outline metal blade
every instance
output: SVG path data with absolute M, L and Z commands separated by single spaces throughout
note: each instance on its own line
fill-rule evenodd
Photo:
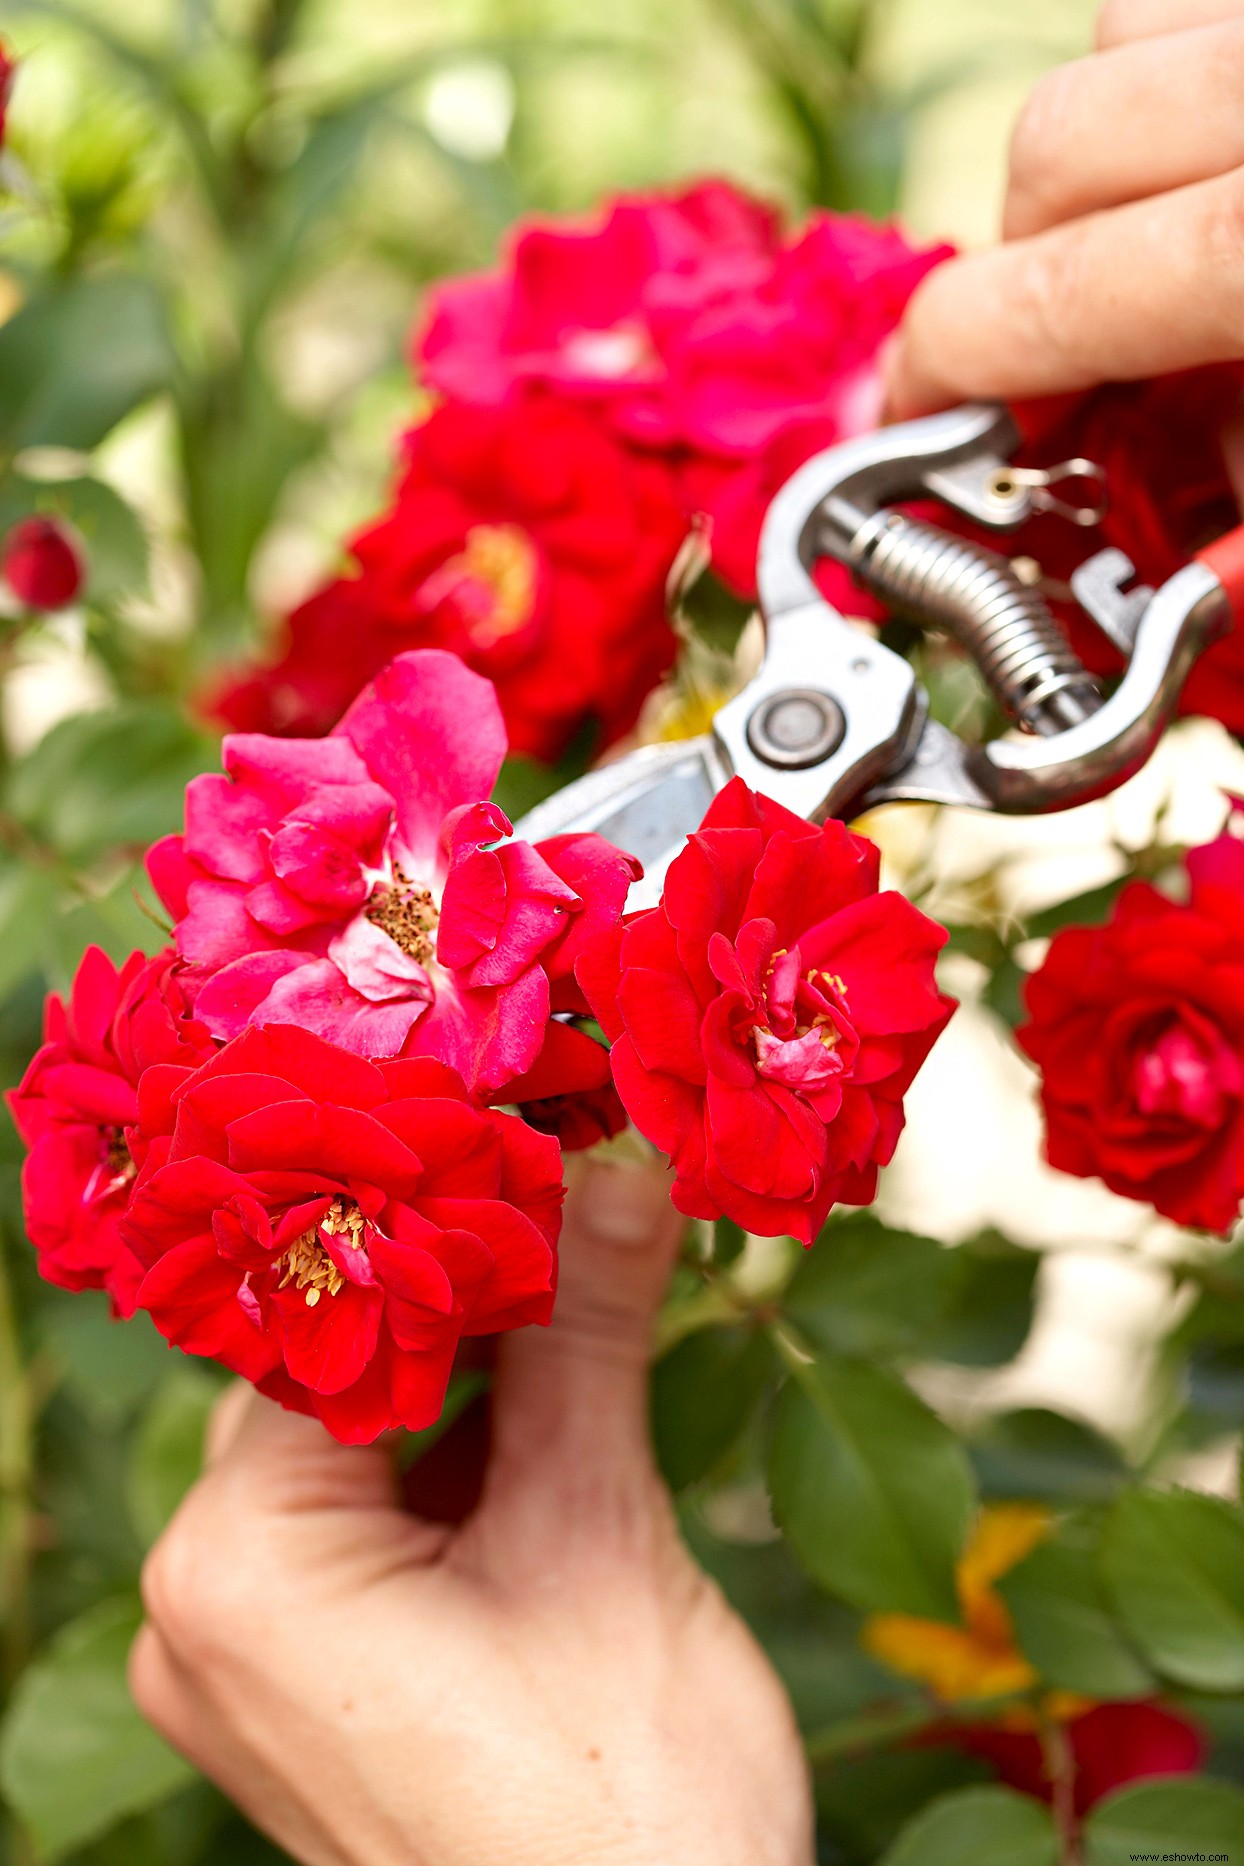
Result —
M 580 778 L 528 812 L 516 826 L 516 834 L 531 842 L 570 832 L 592 831 L 644 863 L 644 879 L 629 891 L 628 910 L 656 904 L 667 868 L 730 775 L 710 738 L 702 737 L 686 741 L 643 747 Z

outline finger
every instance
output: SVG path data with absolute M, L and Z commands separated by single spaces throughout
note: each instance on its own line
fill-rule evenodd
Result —
M 1099 49 L 1108 49 L 1123 43 L 1235 18 L 1244 12 L 1243 0 L 1106 0 L 1098 15 L 1095 30 L 1095 40 Z
M 213 1473 L 223 1473 L 233 1487 L 273 1513 L 292 1514 L 333 1509 L 350 1510 L 393 1507 L 398 1493 L 392 1458 L 387 1445 L 349 1446 L 334 1440 L 319 1420 L 288 1410 L 239 1382 L 238 1398 L 226 1394 L 230 1404 L 222 1423 L 226 1441 L 213 1466 Z
M 236 1379 L 227 1386 L 215 1403 L 209 1416 L 204 1443 L 204 1468 L 210 1468 L 224 1456 L 235 1439 L 248 1406 L 252 1390 L 244 1380 Z
M 1005 239 L 1029 236 L 1061 221 L 1229 172 L 1244 160 L 1244 15 L 1216 24 L 1125 45 L 1051 70 L 1032 89 L 1013 134 L 1003 230 Z
M 669 1203 L 669 1173 L 648 1167 L 595 1163 L 575 1175 L 568 1197 L 560 1250 L 560 1282 L 553 1320 L 548 1330 L 525 1330 L 502 1343 L 494 1395 L 494 1455 L 488 1483 L 538 1484 L 544 1477 L 555 1483 L 582 1471 L 648 1474 L 651 1469 L 647 1417 L 647 1374 L 655 1316 L 686 1221 Z
M 1133 380 L 1244 355 L 1244 172 L 1233 173 L 1072 222 L 1034 237 L 959 257 L 928 273 L 910 302 L 900 331 L 885 360 L 888 411 L 900 420 L 971 398 L 1019 399 L 1082 389 L 1107 380 Z

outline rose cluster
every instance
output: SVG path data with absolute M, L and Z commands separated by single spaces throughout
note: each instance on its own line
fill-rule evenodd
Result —
M 617 1132 L 626 1115 L 672 1156 L 680 1209 L 810 1241 L 833 1201 L 867 1202 L 902 1125 L 902 1095 L 950 1011 L 932 979 L 942 932 L 897 895 L 879 893 L 876 849 L 835 822 L 814 828 L 734 781 L 671 868 L 660 907 L 628 918 L 625 901 L 639 864 L 590 833 L 525 843 L 489 796 L 507 745 L 493 686 L 444 649 L 399 654 L 320 741 L 240 733 L 224 740 L 223 769 L 187 786 L 184 830 L 150 850 L 149 875 L 172 922 L 170 947 L 117 968 L 92 948 L 66 1002 L 49 1000 L 45 1040 L 10 1102 L 28 1152 L 23 1179 L 28 1228 L 45 1277 L 68 1288 L 103 1287 L 122 1316 L 143 1308 L 173 1344 L 220 1361 L 287 1406 L 315 1413 L 344 1441 L 436 1419 L 460 1339 L 549 1319 L 555 1286 L 563 1152 Z M 591 1030 L 592 1014 L 615 1044 L 612 1056 Z
M 677 650 L 666 612 L 666 582 L 692 522 L 707 521 L 715 571 L 737 593 L 752 595 L 758 527 L 772 492 L 811 453 L 874 424 L 881 409 L 878 351 L 918 282 L 950 249 L 914 250 L 896 229 L 820 211 L 792 235 L 770 208 L 723 182 L 706 182 L 680 193 L 620 198 L 589 224 L 558 220 L 519 228 L 498 272 L 438 285 L 414 345 L 415 368 L 436 399 L 428 418 L 407 436 L 391 508 L 350 542 L 347 567 L 288 617 L 285 647 L 273 664 L 235 671 L 206 703 L 234 728 L 301 734 L 326 732 L 366 682 L 400 650 L 445 646 L 495 682 L 513 749 L 551 760 L 587 725 L 604 741 L 627 730 Z

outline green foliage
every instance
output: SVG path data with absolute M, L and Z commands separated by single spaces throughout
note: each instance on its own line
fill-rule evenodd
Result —
M 1142 1854 L 1197 1856 L 1198 1852 L 1229 1859 L 1244 1846 L 1244 1792 L 1226 1783 L 1198 1778 L 1139 1783 L 1120 1790 L 1100 1803 L 1091 1813 L 1085 1825 L 1085 1866 L 1124 1866 Z
M 1154 1690 L 1154 1677 L 1122 1634 L 1111 1614 L 1096 1564 L 1097 1524 L 1069 1519 L 999 1581 L 999 1591 L 1012 1616 L 1019 1645 L 1046 1685 L 1110 1702 L 1144 1696 Z
M 822 1584 L 861 1610 L 895 1610 L 952 1622 L 958 1616 L 953 1566 L 963 1544 L 974 1496 L 970 1467 L 959 1440 L 898 1378 L 864 1362 L 826 1354 L 810 1364 L 797 1360 L 777 1405 L 768 1477 L 774 1517 L 808 1571 Z
M 10 1800 L 27 1825 L 43 1859 L 54 1860 L 101 1833 L 121 1817 L 155 1805 L 192 1778 L 189 1765 L 168 1748 L 141 1718 L 130 1699 L 125 1674 L 128 1652 L 141 1617 L 136 1601 L 125 1598 L 104 1603 L 62 1629 L 48 1651 L 29 1667 L 13 1696 L 0 1745 L 0 1779 Z
M 1186 1491 L 1127 1491 L 1115 1503 L 1103 1531 L 1101 1558 L 1104 1577 L 1131 1638 L 1157 1670 L 1179 1683 L 1210 1690 L 1244 1691 L 1244 1511 L 1220 1499 Z
M 776 1355 L 765 1333 L 745 1325 L 734 1328 L 705 1330 L 685 1338 L 655 1365 L 652 1384 L 652 1419 L 659 1466 L 671 1489 L 678 1490 L 708 1474 L 728 1453 L 744 1431 L 776 1369 Z
M 1038 1802 L 1003 1788 L 982 1787 L 965 1789 L 933 1800 L 903 1831 L 884 1857 L 883 1866 L 995 1866 L 1004 1859 L 1008 1866 L 1058 1866 L 1059 1844 L 1051 1816 Z
M 1128 1474 L 1117 1448 L 1082 1422 L 1043 1408 L 1026 1408 L 991 1416 L 972 1436 L 968 1443 L 983 1493 L 990 1497 L 1086 1504 L 1111 1500 Z

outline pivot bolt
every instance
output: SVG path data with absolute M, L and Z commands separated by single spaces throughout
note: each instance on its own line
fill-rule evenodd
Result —
M 819 764 L 837 749 L 846 732 L 844 712 L 832 698 L 816 689 L 789 688 L 770 695 L 760 702 L 748 720 L 746 734 L 749 747 L 758 758 L 776 769 L 799 770 Z

